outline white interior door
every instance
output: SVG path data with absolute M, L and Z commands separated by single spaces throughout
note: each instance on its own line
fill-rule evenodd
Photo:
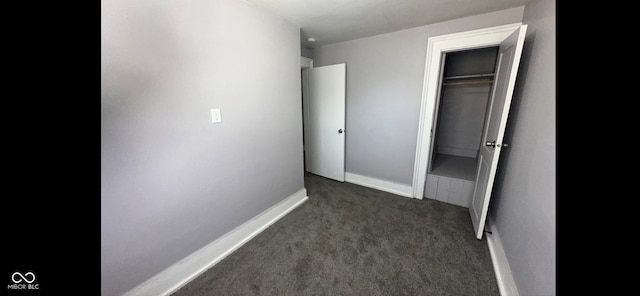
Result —
M 499 157 L 503 146 L 503 139 L 519 64 L 527 26 L 523 25 L 516 30 L 500 44 L 497 62 L 497 69 L 491 99 L 487 113 L 482 140 L 480 147 L 476 181 L 470 209 L 471 218 L 477 239 L 481 239 L 483 234 L 489 204 Z
M 305 119 L 305 159 L 307 171 L 328 178 L 344 182 L 345 170 L 345 107 L 346 85 L 346 64 L 338 64 L 328 66 L 316 67 L 302 70 L 308 91 L 303 92 L 308 95 L 303 104 Z

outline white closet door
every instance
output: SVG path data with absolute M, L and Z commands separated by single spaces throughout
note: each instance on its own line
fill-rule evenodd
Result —
M 480 148 L 475 186 L 470 209 L 471 218 L 477 239 L 481 239 L 482 237 L 499 158 L 503 145 L 503 139 L 512 98 L 517 72 L 519 65 L 527 26 L 523 25 L 516 30 L 500 44 L 497 68 L 492 96 L 489 102 L 490 106 L 487 112 L 485 127 Z
M 307 171 L 325 177 L 343 182 L 345 177 L 345 107 L 346 85 L 346 63 L 305 69 L 302 74 L 307 81 L 308 91 L 304 114 L 308 117 L 305 121 L 308 125 L 305 129 L 306 135 L 305 156 Z

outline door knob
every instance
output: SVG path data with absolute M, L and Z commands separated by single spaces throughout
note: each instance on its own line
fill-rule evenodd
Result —
M 496 144 L 496 141 L 491 141 L 490 143 L 488 140 L 485 144 L 486 146 L 490 146 L 494 148 L 497 146 L 497 147 L 508 148 L 509 146 L 509 144 L 507 143 L 500 144 Z
M 338 131 L 339 134 L 342 134 L 343 132 L 342 128 L 341 130 L 340 128 Z

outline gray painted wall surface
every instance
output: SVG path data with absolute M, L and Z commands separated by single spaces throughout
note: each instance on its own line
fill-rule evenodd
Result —
M 342 63 L 347 63 L 346 132 L 346 171 L 348 172 L 409 185 L 412 183 L 421 96 L 423 83 L 425 57 L 428 37 L 512 23 L 522 21 L 524 6 L 498 11 L 371 37 L 317 47 L 314 51 L 314 67 Z
M 279 17 L 261 10 L 243 1 L 221 0 L 167 1 L 112 0 L 102 1 L 101 90 L 101 295 L 120 295 L 304 187 L 303 178 L 299 29 Z M 220 124 L 211 124 L 210 108 L 220 108 L 222 120 Z
M 314 50 L 310 48 L 302 47 L 301 48 L 301 56 L 306 57 L 312 59 L 314 58 Z
M 556 153 L 556 93 L 556 59 L 555 55 L 556 39 L 556 13 L 554 0 L 534 0 L 527 4 L 525 9 L 523 23 L 529 24 L 505 137 L 505 141 L 512 146 L 501 155 L 494 193 L 490 207 L 490 214 L 500 235 L 509 264 L 520 295 L 555 295 L 556 283 Z
M 312 37 L 307 34 L 301 29 L 299 30 L 300 34 L 300 40 L 301 56 L 306 57 L 312 59 L 314 58 L 314 51 L 315 43 L 313 43 L 306 40 L 310 37 Z
M 436 145 L 438 153 L 468 157 L 476 157 L 481 140 L 483 125 L 485 120 L 486 108 L 490 90 L 490 86 L 486 85 L 471 85 L 467 86 L 445 86 L 443 90 L 440 104 L 441 108 L 438 119 L 436 135 Z
M 436 151 L 440 153 L 468 157 L 476 157 L 481 140 L 487 105 L 491 88 L 489 84 L 476 84 L 472 85 L 447 85 L 443 86 L 440 99 L 440 107 L 436 130 Z M 444 77 L 464 75 L 494 73 L 497 50 L 497 47 L 487 48 L 450 53 L 446 54 L 444 73 Z M 460 82 L 464 80 L 449 80 L 453 82 Z M 481 78 L 473 78 L 476 80 Z
M 498 47 L 492 47 L 477 49 L 452 52 L 446 54 L 446 63 L 444 71 L 444 77 L 452 76 L 476 74 L 494 73 Z

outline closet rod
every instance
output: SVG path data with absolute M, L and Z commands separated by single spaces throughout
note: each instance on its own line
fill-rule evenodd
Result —
M 454 76 L 444 77 L 444 79 L 459 79 L 472 78 L 491 77 L 495 76 L 495 74 L 493 73 L 489 73 L 485 74 L 480 74 L 464 75 Z
M 442 85 L 448 86 L 446 85 L 466 85 L 485 84 L 489 84 L 493 82 L 493 80 L 477 80 L 473 81 L 469 81 L 451 82 L 446 82 Z

